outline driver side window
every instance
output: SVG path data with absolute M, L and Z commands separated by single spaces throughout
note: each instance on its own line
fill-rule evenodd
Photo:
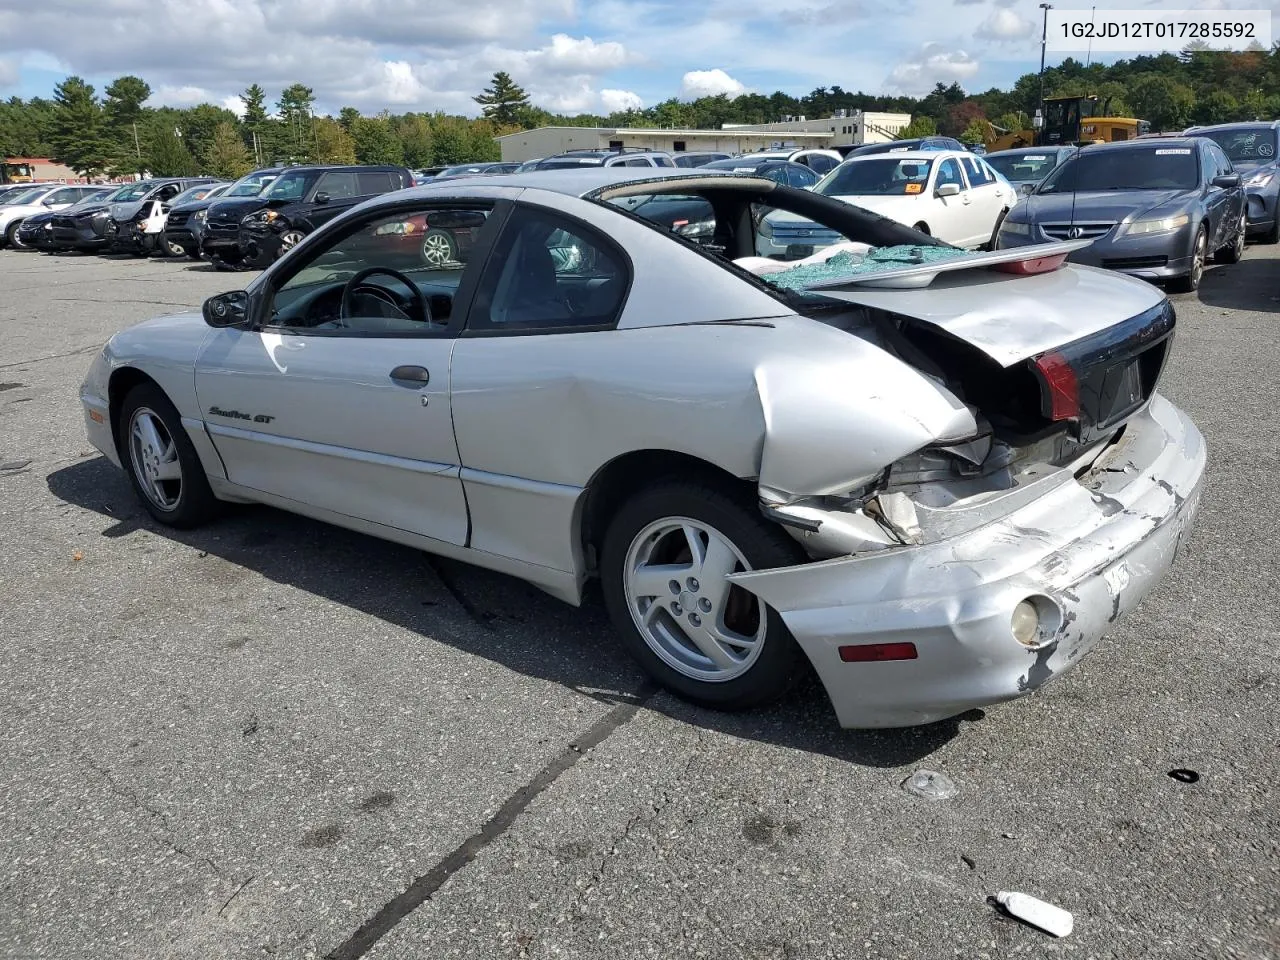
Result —
M 480 250 L 490 208 L 480 205 L 396 210 L 328 235 L 326 241 L 297 252 L 300 265 L 273 291 L 267 327 L 284 329 L 296 335 L 353 336 L 437 336 L 456 325 L 455 300 L 471 263 L 472 252 Z

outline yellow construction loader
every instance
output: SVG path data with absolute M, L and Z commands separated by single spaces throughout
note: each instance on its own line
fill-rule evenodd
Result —
M 1150 122 L 1143 120 L 1110 116 L 1110 97 L 1101 101 L 1095 96 L 1062 96 L 1045 99 L 1044 127 L 1040 130 L 1028 129 L 1013 131 L 1002 130 L 991 125 L 986 145 L 988 152 L 1031 146 L 1082 145 L 1128 140 L 1150 132 Z

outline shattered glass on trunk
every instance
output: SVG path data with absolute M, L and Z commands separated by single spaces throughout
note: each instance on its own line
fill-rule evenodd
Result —
M 763 277 L 768 283 L 786 289 L 799 291 L 819 282 L 951 260 L 971 255 L 967 250 L 944 246 L 922 246 L 906 245 L 871 249 L 864 255 L 847 252 L 838 253 L 821 263 L 804 265 L 769 274 Z

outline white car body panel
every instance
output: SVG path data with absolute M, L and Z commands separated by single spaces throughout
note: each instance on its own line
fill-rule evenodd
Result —
M 592 192 L 645 175 L 596 170 L 449 181 L 379 198 L 312 234 L 250 285 L 250 298 L 322 246 L 344 220 L 411 203 L 488 197 L 546 207 L 604 230 L 631 260 L 630 290 L 614 329 L 508 336 L 318 336 L 206 325 L 198 313 L 159 318 L 118 333 L 91 366 L 81 391 L 89 439 L 120 464 L 111 418 L 128 384 L 149 377 L 173 401 L 217 497 L 261 502 L 520 577 L 574 604 L 593 569 L 583 538 L 584 516 L 600 471 L 647 454 L 689 458 L 755 486 L 768 516 L 821 522 L 812 529 L 784 526 L 799 543 L 845 544 L 806 563 L 736 575 L 731 579 L 776 609 L 816 668 L 844 726 L 919 724 L 1026 693 L 1071 666 L 1159 581 L 1194 517 L 1202 484 L 1205 445 L 1194 425 L 1156 392 L 1130 417 L 1122 441 L 1082 465 L 1032 466 L 1006 488 L 945 503 L 920 500 L 914 541 L 875 522 L 860 494 L 896 464 L 928 448 L 966 444 L 979 430 L 977 413 L 938 379 L 898 358 L 869 328 L 832 326 L 798 314 L 754 282 L 661 230 L 592 200 Z M 1069 266 L 1048 274 L 1020 278 L 972 269 L 939 274 L 928 289 L 889 290 L 858 284 L 821 293 L 941 329 L 1006 366 L 1123 323 L 1162 303 L 1159 293 L 1137 281 Z M 1009 628 L 1011 607 L 1031 595 L 1062 613 L 1052 632 L 1030 647 L 1015 640 Z M 844 663 L 842 645 L 905 640 L 919 644 L 920 658 L 886 663 Z M 650 177 L 633 191 L 690 189 L 691 173 Z M 706 176 L 728 190 L 786 190 L 756 178 Z M 390 370 L 405 363 L 428 368 L 429 381 L 412 385 L 391 381 Z M 848 211 L 802 191 L 789 191 L 797 199 Z

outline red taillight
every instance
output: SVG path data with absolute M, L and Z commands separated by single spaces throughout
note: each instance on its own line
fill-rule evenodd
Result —
M 1063 254 L 1044 257 L 1035 257 L 993 265 L 991 269 L 1002 272 L 1018 275 L 1032 275 L 1055 271 L 1066 263 L 1067 256 Z
M 839 654 L 842 661 L 848 663 L 856 663 L 910 660 L 919 658 L 914 643 L 908 642 L 849 645 L 839 647 Z
M 1049 352 L 1036 360 L 1035 364 L 1045 383 L 1048 393 L 1050 419 L 1054 421 L 1068 420 L 1079 416 L 1080 409 L 1079 398 L 1079 386 L 1075 370 L 1061 354 Z

